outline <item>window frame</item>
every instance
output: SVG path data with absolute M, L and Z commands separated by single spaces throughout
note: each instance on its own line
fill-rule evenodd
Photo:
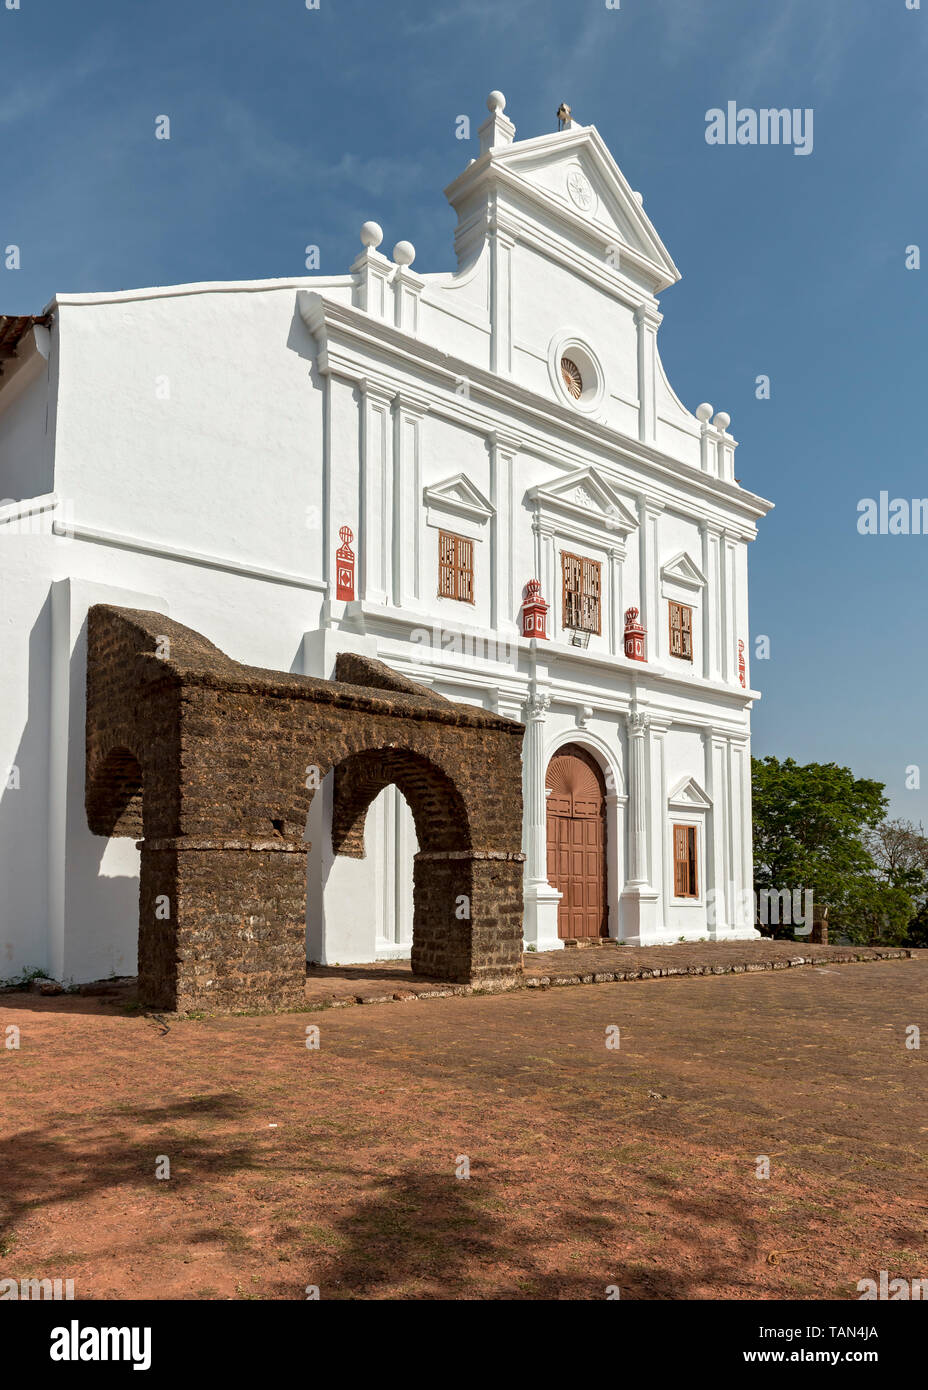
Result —
M 560 553 L 561 559 L 562 603 L 562 630 L 586 632 L 596 636 L 602 636 L 602 562 L 562 549 Z M 580 608 L 584 598 L 595 602 L 596 627 L 568 622 L 568 593 L 576 593 L 580 601 Z M 579 567 L 580 589 L 575 591 L 568 588 L 568 561 L 574 561 Z M 591 574 L 595 571 L 597 591 L 595 594 L 584 592 L 583 586 L 584 566 L 589 566 Z
M 678 600 L 668 598 L 668 654 L 673 657 L 694 664 L 694 635 L 693 606 L 685 604 Z M 674 651 L 674 626 L 673 619 L 674 609 L 680 609 L 680 625 L 679 630 L 681 651 Z M 689 654 L 682 650 L 687 634 L 689 639 Z M 689 615 L 689 621 L 688 628 L 684 626 L 683 617 L 684 612 Z
M 437 597 L 475 605 L 475 592 L 474 539 L 439 528 L 438 541 L 438 580 Z M 444 547 L 448 542 L 452 547 L 452 559 L 446 561 Z M 450 575 L 450 586 L 445 586 L 445 575 Z M 461 584 L 462 575 L 469 579 L 469 584 Z M 470 592 L 459 592 L 463 587 Z
M 700 868 L 699 863 L 699 825 L 689 822 L 671 822 L 673 877 L 673 897 L 689 901 L 698 900 L 700 896 L 699 887 Z M 683 833 L 685 850 L 684 857 L 678 857 L 677 848 L 677 840 L 678 832 Z M 681 878 L 681 868 L 686 872 Z

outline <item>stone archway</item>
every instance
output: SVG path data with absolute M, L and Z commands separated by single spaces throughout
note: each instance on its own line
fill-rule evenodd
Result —
M 570 743 L 560 747 L 550 760 L 546 774 L 547 866 L 548 882 L 562 894 L 558 908 L 558 935 L 564 940 L 608 937 L 607 853 L 606 840 L 606 786 L 602 771 L 593 755 L 579 744 Z
M 305 844 L 303 832 L 311 799 L 326 774 L 335 768 L 333 843 L 338 853 L 363 854 L 363 818 L 373 797 L 390 782 L 400 786 L 423 830 L 415 863 L 413 969 L 451 981 L 503 986 L 521 974 L 522 890 L 521 740 L 524 726 L 474 707 L 454 704 L 364 657 L 340 655 L 334 682 L 241 666 L 197 633 L 158 614 L 98 605 L 88 615 L 87 812 L 94 833 L 138 833 L 141 812 L 139 988 L 142 1001 L 160 1009 L 226 1011 L 294 1006 L 302 1001 L 305 970 Z M 137 787 L 130 761 L 114 759 L 112 749 L 138 749 L 143 791 Z

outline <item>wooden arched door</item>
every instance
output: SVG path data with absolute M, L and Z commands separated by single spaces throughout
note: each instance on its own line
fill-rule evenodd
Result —
M 606 847 L 605 784 L 601 770 L 593 757 L 580 745 L 568 744 L 559 749 L 549 763 L 546 779 L 547 801 L 547 874 L 549 883 L 563 894 L 558 907 L 558 933 L 561 938 L 596 938 L 608 936 L 608 911 L 606 887 Z

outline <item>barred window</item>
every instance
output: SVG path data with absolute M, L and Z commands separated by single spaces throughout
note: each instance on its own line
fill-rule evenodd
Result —
M 698 897 L 697 878 L 697 852 L 696 827 L 691 825 L 673 825 L 674 866 L 674 893 L 676 897 Z
M 693 625 L 693 611 L 691 607 L 670 601 L 669 606 L 670 654 L 685 660 L 693 661 L 693 645 L 692 641 Z
M 562 551 L 563 603 L 563 627 L 597 634 L 601 634 L 601 567 L 599 562 Z
M 473 554 L 474 541 L 453 534 L 439 531 L 439 596 L 472 603 L 474 598 Z

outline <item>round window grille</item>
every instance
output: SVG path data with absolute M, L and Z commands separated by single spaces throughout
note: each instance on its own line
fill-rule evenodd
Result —
M 579 400 L 583 390 L 583 382 L 581 374 L 575 363 L 567 357 L 562 357 L 560 364 L 562 377 L 566 388 L 572 397 Z

